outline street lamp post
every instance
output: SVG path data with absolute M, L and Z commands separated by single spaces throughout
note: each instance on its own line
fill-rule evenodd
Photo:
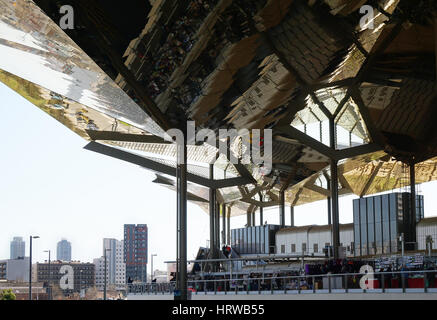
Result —
M 107 282 L 107 259 L 106 252 L 112 250 L 109 248 L 105 248 L 104 251 L 104 298 L 102 299 L 106 300 Z
M 158 255 L 156 254 L 151 254 L 151 284 L 153 281 L 154 274 L 153 265 L 153 257 Z
M 46 250 L 43 252 L 48 252 L 48 280 L 49 296 L 49 300 L 53 299 L 52 298 L 51 285 L 51 252 L 50 250 Z
M 38 236 L 30 236 L 30 244 L 29 261 L 29 300 L 32 300 L 32 239 L 37 239 L 40 237 Z

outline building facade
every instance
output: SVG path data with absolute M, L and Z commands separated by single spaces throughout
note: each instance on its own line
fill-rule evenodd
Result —
M 148 229 L 146 224 L 124 224 L 124 261 L 126 265 L 126 283 L 131 282 L 129 281 L 147 282 L 148 235 Z
M 95 286 L 95 265 L 91 263 L 71 262 L 59 261 L 54 261 L 50 263 L 36 263 L 36 274 L 37 278 L 36 281 L 45 283 L 46 285 L 50 282 L 51 285 L 59 286 L 61 282 L 61 278 L 64 277 L 70 276 L 72 281 L 73 287 L 72 289 L 65 289 L 64 292 L 79 292 Z M 67 271 L 60 269 L 64 266 L 71 266 L 72 270 L 71 274 Z
M 22 237 L 14 237 L 10 244 L 10 259 L 16 259 L 20 257 L 24 257 L 25 255 L 25 242 Z
M 105 267 L 104 261 L 104 257 L 100 257 L 100 258 L 93 259 L 93 262 L 95 266 L 95 285 L 98 290 L 102 291 L 104 288 Z M 106 277 L 107 285 L 109 282 L 109 276 L 108 263 L 106 266 Z
M 361 256 L 373 254 L 392 253 L 400 251 L 399 244 L 399 236 L 404 233 L 405 249 L 412 250 L 416 248 L 416 224 L 420 222 L 424 216 L 423 195 L 416 195 L 416 214 L 415 219 L 411 219 L 410 200 L 410 193 L 404 192 L 402 193 L 398 192 L 357 199 L 353 200 L 355 252 L 356 256 Z
M 300 226 L 284 228 L 280 230 L 276 233 L 276 254 L 294 255 L 298 256 L 303 255 L 326 256 L 325 248 L 332 246 L 332 226 L 328 225 L 310 225 L 306 226 Z M 344 252 L 346 256 L 353 256 L 354 252 L 354 245 L 353 224 L 340 224 L 340 247 L 344 248 Z
M 240 254 L 266 254 L 273 253 L 274 246 L 275 240 L 275 234 L 277 230 L 281 227 L 277 225 L 264 225 L 262 226 L 256 226 L 244 228 L 232 229 L 231 232 L 231 244 L 234 249 Z
M 72 250 L 71 247 L 71 243 L 65 239 L 63 239 L 57 243 L 57 260 L 69 262 L 71 261 L 71 254 Z
M 0 260 L 0 280 L 4 280 L 18 282 L 29 282 L 29 257 L 22 257 L 17 259 Z
M 126 281 L 126 269 L 124 259 L 124 241 L 120 241 L 116 239 L 103 238 L 103 254 L 105 254 L 105 249 L 110 249 L 106 251 L 108 274 L 108 284 L 113 285 L 117 288 L 124 288 Z

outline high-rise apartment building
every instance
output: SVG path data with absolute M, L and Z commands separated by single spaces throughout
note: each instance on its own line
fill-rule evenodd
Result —
M 65 239 L 63 239 L 57 243 L 57 260 L 64 261 L 68 262 L 71 261 L 71 243 Z
M 124 247 L 123 242 L 116 239 L 103 238 L 103 250 L 110 249 L 106 251 L 108 274 L 108 284 L 114 285 L 118 288 L 123 288 L 126 282 L 124 255 Z M 106 253 L 103 251 L 103 255 Z
M 126 265 L 126 282 L 134 281 L 147 282 L 147 268 L 148 246 L 148 229 L 146 224 L 124 224 L 124 261 Z
M 23 258 L 25 255 L 25 242 L 22 237 L 14 237 L 10 244 L 10 259 L 14 259 Z

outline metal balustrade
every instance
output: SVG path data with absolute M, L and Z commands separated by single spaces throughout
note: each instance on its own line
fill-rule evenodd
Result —
M 292 294 L 325 293 L 378 292 L 382 293 L 391 292 L 412 292 L 437 293 L 437 280 L 436 278 L 437 270 L 429 270 L 425 271 L 400 271 L 365 273 L 347 273 L 293 276 L 251 277 L 205 280 L 207 279 L 191 280 L 188 281 L 188 289 L 193 295 L 200 294 L 210 294 L 214 295 L 223 294 Z M 167 294 L 173 294 L 176 288 L 176 282 L 166 282 L 164 283 L 149 283 L 129 284 L 127 287 L 127 294 L 146 294 L 150 295 Z M 365 285 L 366 289 L 361 288 L 360 281 Z

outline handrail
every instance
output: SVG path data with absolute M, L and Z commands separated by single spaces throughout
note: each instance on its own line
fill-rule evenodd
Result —
M 286 294 L 288 290 L 294 290 L 301 294 L 302 287 L 305 286 L 315 294 L 317 291 L 314 285 L 316 279 L 324 278 L 328 278 L 328 288 L 328 292 L 332 293 L 332 282 L 333 278 L 341 277 L 342 281 L 342 288 L 346 293 L 353 289 L 348 286 L 348 277 L 361 277 L 369 274 L 370 280 L 381 280 L 381 288 L 383 293 L 387 292 L 384 280 L 388 280 L 387 275 L 391 275 L 393 279 L 401 278 L 401 287 L 397 288 L 405 292 L 406 286 L 405 280 L 407 277 L 403 274 L 414 275 L 423 275 L 424 283 L 423 288 L 425 293 L 429 292 L 429 284 L 425 276 L 427 274 L 434 273 L 434 280 L 437 270 L 418 270 L 416 271 L 396 271 L 365 273 L 318 274 L 314 275 L 281 276 L 263 277 L 246 277 L 238 278 L 208 279 L 188 280 L 189 288 L 196 294 L 199 292 L 216 294 L 221 291 L 225 294 L 229 292 L 247 291 L 245 292 L 254 291 L 259 294 L 263 291 L 274 293 L 275 288 Z M 176 281 L 159 283 L 149 283 L 127 284 L 127 293 L 137 293 L 139 292 L 144 294 L 173 293 L 176 288 Z M 249 288 L 250 284 L 258 284 L 255 290 Z M 362 291 L 366 292 L 376 288 L 367 288 Z M 218 291 L 218 283 L 223 284 Z M 262 290 L 260 284 L 267 285 Z M 296 287 L 289 289 L 288 285 L 292 285 Z M 311 282 L 307 281 L 311 278 Z

